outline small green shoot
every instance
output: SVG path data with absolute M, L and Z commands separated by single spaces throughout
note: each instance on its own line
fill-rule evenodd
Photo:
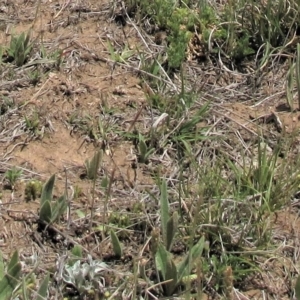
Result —
M 203 252 L 207 247 L 203 236 L 190 250 L 183 260 L 177 265 L 172 257 L 171 253 L 167 251 L 165 247 L 161 243 L 158 247 L 157 251 L 155 255 L 155 261 L 156 267 L 162 277 L 161 283 L 163 281 L 164 295 L 167 296 L 171 296 L 175 292 L 179 285 L 185 282 L 188 283 L 193 275 L 190 274 L 193 265 L 201 258 Z
M 19 179 L 21 176 L 23 172 L 22 170 L 15 167 L 13 167 L 5 172 L 5 175 L 4 175 L 7 180 L 8 181 L 11 188 L 12 189 L 14 189 L 16 183 Z
M 179 219 L 177 210 L 176 210 L 170 218 L 169 205 L 167 189 L 167 184 L 165 179 L 163 179 L 160 188 L 160 194 L 161 192 L 160 201 L 160 207 L 161 223 L 162 239 L 165 247 L 167 251 L 171 250 L 178 227 L 178 219 Z
M 148 147 L 146 143 L 145 138 L 139 132 L 138 141 L 138 158 L 139 162 L 144 163 L 148 163 L 148 160 L 151 154 L 153 154 L 155 151 L 155 149 L 151 147 Z
M 82 249 L 79 245 L 75 245 L 71 250 L 70 253 L 70 257 L 68 261 L 68 264 L 71 266 L 73 266 L 77 261 L 82 259 L 83 257 Z
M 102 160 L 103 152 L 104 151 L 97 151 L 91 160 L 86 159 L 85 164 L 87 174 L 87 178 L 91 180 L 95 180 L 96 176 L 97 178 L 97 173 Z
M 294 105 L 293 92 L 295 77 L 294 78 L 295 68 L 295 64 L 291 64 L 290 62 L 290 66 L 289 69 L 287 73 L 286 82 L 286 92 L 287 104 L 291 111 L 294 111 Z
M 53 194 L 52 196 L 54 185 L 55 179 L 55 175 L 52 175 L 49 179 L 44 186 L 42 190 L 40 205 L 40 215 L 39 213 L 40 220 L 46 223 L 52 223 L 58 220 L 60 216 L 64 213 L 67 207 L 66 199 L 65 195 L 61 196 L 54 204 L 51 204 L 51 203 L 53 199 Z
M 44 279 L 39 287 L 38 291 L 37 292 L 37 296 L 36 300 L 43 300 L 47 299 L 47 294 L 50 278 L 50 274 L 48 273 Z
M 160 194 L 161 192 L 160 201 L 160 210 L 161 220 L 162 238 L 165 246 L 166 245 L 168 244 L 168 234 L 167 230 L 168 226 L 167 226 L 169 218 L 169 206 L 167 188 L 167 184 L 165 179 L 163 179 L 160 188 Z
M 128 45 L 125 45 L 125 47 L 120 54 L 116 52 L 109 40 L 108 42 L 108 49 L 110 54 L 111 60 L 117 63 L 122 63 L 126 64 L 128 62 L 126 62 L 132 55 L 133 57 L 134 51 L 130 49 L 129 49 Z
M 123 252 L 121 244 L 118 238 L 118 237 L 114 231 L 115 230 L 111 230 L 110 233 L 111 240 L 113 248 L 114 254 L 117 256 L 115 257 L 121 258 L 123 254 Z

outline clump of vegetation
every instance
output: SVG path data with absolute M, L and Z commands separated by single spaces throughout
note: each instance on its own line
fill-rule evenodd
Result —
M 15 63 L 17 67 L 20 67 L 25 64 L 31 51 L 32 51 L 33 44 L 30 40 L 30 32 L 26 33 L 24 32 L 19 35 L 12 35 L 9 47 L 2 49 L 1 48 L 2 55 L 6 52 L 7 58 L 4 60 L 9 61 Z
M 40 181 L 36 180 L 32 180 L 27 183 L 26 182 L 25 189 L 25 201 L 28 202 L 32 200 L 35 200 L 41 196 L 42 188 L 42 184 Z
M 246 59 L 252 55 L 258 54 L 263 63 L 272 51 L 278 52 L 286 47 L 290 47 L 293 40 L 293 33 L 297 28 L 297 20 L 299 13 L 296 2 L 294 2 L 287 6 L 283 0 L 274 2 L 270 1 L 257 3 L 252 1 L 248 2 L 243 0 L 235 1 L 226 1 L 225 5 L 220 5 L 217 9 L 205 1 L 184 1 L 172 2 L 165 0 L 159 0 L 150 2 L 146 2 L 141 0 L 127 0 L 126 3 L 130 11 L 134 13 L 139 22 L 143 17 L 148 19 L 155 29 L 167 31 L 168 35 L 167 58 L 169 69 L 178 69 L 186 57 L 188 46 L 197 47 L 197 45 L 188 45 L 195 33 L 198 41 L 198 42 L 204 50 L 204 56 L 220 55 L 225 60 L 229 59 L 234 63 L 238 63 Z
M 48 224 L 53 223 L 57 221 L 61 215 L 63 215 L 67 207 L 66 196 L 67 195 L 64 195 L 60 197 L 52 204 L 53 198 L 53 191 L 55 179 L 55 175 L 52 175 L 43 187 L 41 195 L 40 207 L 39 218 L 42 223 L 42 225 L 44 224 Z
M 7 180 L 11 189 L 14 190 L 16 182 L 19 180 L 23 172 L 21 169 L 14 167 L 5 172 L 5 177 Z

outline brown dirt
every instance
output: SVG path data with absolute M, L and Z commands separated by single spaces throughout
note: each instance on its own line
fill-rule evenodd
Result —
M 74 113 L 79 118 L 89 115 L 91 123 L 95 124 L 104 108 L 113 110 L 116 116 L 116 121 L 123 130 L 129 129 L 134 120 L 139 108 L 146 100 L 137 76 L 126 68 L 115 66 L 113 61 L 105 61 L 100 58 L 110 59 L 107 47 L 109 41 L 122 48 L 124 42 L 132 43 L 136 40 L 131 28 L 119 26 L 109 18 L 109 5 L 103 1 L 91 1 L 87 3 L 72 3 L 60 13 L 61 4 L 58 0 L 42 4 L 35 23 L 36 1 L 16 1 L 12 4 L 3 1 L 1 8 L 4 14 L 14 20 L 13 29 L 8 26 L 8 31 L 15 34 L 28 30 L 32 26 L 32 38 L 43 42 L 48 51 L 62 50 L 63 69 L 58 70 L 52 69 L 35 87 L 25 82 L 23 86 L 16 87 L 13 82 L 5 86 L 3 81 L 2 94 L 8 96 L 19 108 L 11 118 L 11 123 L 16 124 L 26 116 L 33 116 L 36 112 L 42 121 L 38 130 L 44 130 L 44 137 L 31 137 L 30 133 L 20 129 L 21 134 L 12 141 L 0 143 L 0 148 L 3 158 L 3 170 L 13 166 L 18 166 L 23 169 L 24 183 L 17 184 L 13 194 L 7 189 L 3 190 L 0 226 L 4 229 L 1 234 L 1 249 L 7 258 L 17 246 L 23 256 L 32 253 L 32 247 L 40 247 L 33 243 L 34 239 L 32 228 L 23 220 L 32 218 L 32 213 L 37 213 L 39 206 L 37 202 L 24 202 L 25 183 L 30 179 L 39 179 L 44 181 L 53 174 L 57 174 L 56 197 L 64 191 L 64 170 L 67 170 L 69 185 L 80 188 L 82 195 L 78 201 L 89 206 L 92 185 L 89 181 L 80 179 L 86 159 L 91 159 L 97 149 L 101 148 L 104 141 L 100 139 L 92 143 L 85 132 L 78 132 L 68 121 Z M 131 144 L 117 142 L 112 131 L 107 140 L 103 168 L 110 175 L 116 167 L 114 179 L 117 188 L 130 190 L 136 184 L 141 189 L 153 182 L 149 176 L 145 176 L 140 168 L 136 170 L 132 168 L 132 163 L 135 159 Z M 3 29 L 0 33 L 0 43 L 7 44 L 10 38 Z M 42 251 L 43 255 L 55 258 L 53 252 Z M 135 122 L 142 122 L 142 115 Z M 127 202 L 123 198 L 125 207 Z

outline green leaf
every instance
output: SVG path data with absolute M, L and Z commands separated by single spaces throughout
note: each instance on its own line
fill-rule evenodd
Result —
M 73 266 L 77 261 L 82 259 L 83 255 L 82 254 L 82 250 L 81 246 L 77 245 L 76 245 L 72 248 L 71 253 L 71 257 L 68 261 L 68 265 Z
M 173 244 L 174 239 L 178 226 L 178 213 L 179 212 L 175 211 L 172 216 L 168 221 L 167 223 L 166 230 L 167 231 L 166 238 L 166 248 L 169 252 Z
M 65 195 L 63 195 L 58 199 L 52 207 L 51 222 L 54 222 L 66 211 L 67 207 L 67 203 Z
M 178 284 L 178 276 L 177 269 L 171 255 L 162 244 L 160 244 L 156 253 L 155 258 L 155 262 L 157 270 L 161 273 L 163 281 L 165 281 L 172 280 L 164 284 L 164 291 L 166 296 L 171 296 L 175 290 Z
M 299 300 L 300 300 L 300 277 L 299 275 L 296 282 L 295 289 L 296 299 Z
M 28 293 L 26 285 L 26 280 L 24 276 L 22 279 L 22 292 L 23 300 L 28 300 Z
M 52 211 L 51 206 L 49 201 L 47 200 L 42 206 L 40 210 L 40 214 L 39 216 L 42 221 L 49 223 L 51 222 L 52 215 Z
M 30 37 L 31 33 L 30 30 L 26 35 L 23 43 L 25 48 L 27 49 L 30 48 L 29 45 L 30 41 Z
M 106 189 L 109 185 L 109 179 L 106 175 L 101 181 L 101 182 L 100 186 L 104 189 Z
M 158 246 L 157 253 L 156 251 L 155 257 L 155 261 L 156 267 L 159 272 L 161 272 L 163 278 L 165 281 L 166 275 L 166 268 L 167 270 L 166 262 L 170 259 L 170 255 L 171 255 L 161 243 Z
M 165 290 L 165 295 L 168 296 L 172 296 L 178 284 L 178 280 L 177 269 L 173 260 L 174 259 L 169 258 L 166 263 L 166 276 L 165 280 L 172 280 L 164 284 Z
M 14 266 L 18 264 L 19 260 L 18 251 L 15 251 L 13 255 L 14 256 L 12 256 L 7 268 L 7 273 L 10 274 L 10 270 L 14 268 Z
M 87 176 L 90 179 L 95 179 L 97 175 L 97 172 L 99 168 L 100 163 L 102 159 L 103 153 L 102 149 L 101 151 L 97 151 L 91 160 L 92 161 L 86 160 L 85 166 L 86 164 Z
M 169 207 L 167 189 L 167 184 L 165 179 L 163 179 L 160 189 L 161 194 L 160 201 L 160 207 L 161 219 L 162 233 L 164 245 L 167 245 L 167 239 L 168 241 L 167 234 L 167 223 L 169 219 Z
M 20 276 L 21 270 L 21 264 L 19 261 L 18 251 L 15 251 L 8 265 L 7 272 L 1 280 L 0 283 L 0 299 L 3 300 L 9 299 L 11 296 L 18 283 L 18 280 Z
M 140 139 L 139 144 L 139 150 L 141 157 L 145 157 L 147 151 L 147 147 L 145 141 L 142 139 Z
M 4 264 L 3 259 L 2 252 L 0 252 L 0 279 L 2 279 L 4 277 L 5 273 L 4 268 Z
M 184 276 L 189 275 L 188 272 L 191 268 L 191 264 L 198 258 L 201 258 L 203 251 L 205 247 L 205 238 L 202 236 L 200 240 L 194 245 L 184 259 L 179 265 L 177 269 L 178 269 L 178 278 L 180 282 Z
M 37 293 L 37 296 L 36 300 L 43 300 L 47 299 L 47 293 L 49 282 L 50 277 L 49 272 L 42 282 Z
M 113 247 L 113 250 L 116 256 L 120 258 L 122 257 L 122 248 L 119 240 L 117 236 L 113 230 L 111 230 L 110 233 L 112 243 Z
M 53 174 L 49 179 L 44 186 L 42 190 L 41 197 L 41 201 L 40 203 L 41 207 L 43 206 L 44 202 L 49 201 L 51 201 L 53 197 L 52 195 L 53 191 L 54 184 L 55 180 L 55 174 Z
M 76 257 L 81 258 L 83 257 L 82 252 L 82 247 L 78 245 L 75 245 L 72 249 L 71 251 L 72 255 Z

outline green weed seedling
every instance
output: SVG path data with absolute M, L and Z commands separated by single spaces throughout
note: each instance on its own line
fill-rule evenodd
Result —
M 168 252 L 171 249 L 178 226 L 178 212 L 177 214 L 176 210 L 170 218 L 169 206 L 167 188 L 167 184 L 165 180 L 163 180 L 161 184 L 160 190 L 161 194 L 160 201 L 161 223 L 161 227 L 163 242 L 166 249 Z
M 10 98 L 5 96 L 1 96 L 0 105 L 0 116 L 2 116 L 6 114 L 9 110 L 15 106 L 14 100 L 13 100 Z
M 15 251 L 11 258 L 11 259 L 6 268 L 4 264 L 3 259 L 1 252 L 0 253 L 0 299 L 2 300 L 6 300 L 11 299 L 11 297 L 15 289 L 19 283 L 19 279 L 21 274 L 21 264 L 19 260 L 19 256 L 17 251 Z
M 111 240 L 113 248 L 114 254 L 119 258 L 121 258 L 123 254 L 123 251 L 122 246 L 118 238 L 118 237 L 114 231 L 115 230 L 111 230 L 110 233 Z
M 11 188 L 13 190 L 16 183 L 19 179 L 21 176 L 23 172 L 22 170 L 15 167 L 13 167 L 5 172 L 5 175 L 4 175 L 7 180 L 8 181 Z
M 31 42 L 30 41 L 30 32 L 26 33 L 23 32 L 22 34 L 18 35 L 12 35 L 9 47 L 7 50 L 8 55 L 11 60 L 19 67 L 23 65 L 26 61 L 31 51 L 33 46 Z
M 19 291 L 18 289 L 16 293 L 17 294 L 22 294 L 22 299 L 25 300 L 33 299 L 38 300 L 43 300 L 47 299 L 49 283 L 50 279 L 50 274 L 48 273 L 45 277 L 40 284 L 37 291 L 33 291 L 35 290 L 33 289 L 36 285 L 36 277 L 34 273 L 32 273 L 23 278 L 22 284 Z
M 67 204 L 65 195 L 61 196 L 54 204 L 51 204 L 51 203 L 53 199 L 53 194 L 52 196 L 54 185 L 55 179 L 55 175 L 52 175 L 48 181 L 47 181 L 42 190 L 40 205 L 40 212 L 39 214 L 40 220 L 46 223 L 52 223 L 58 220 L 58 219 L 65 211 L 67 207 Z
M 179 264 L 175 264 L 175 260 L 172 258 L 172 254 L 168 251 L 166 249 L 163 244 L 159 243 L 158 249 L 155 255 L 155 262 L 156 268 L 161 276 L 161 281 L 163 284 L 164 296 L 172 296 L 180 284 L 189 283 L 195 276 L 190 274 L 191 267 L 195 262 L 201 258 L 203 252 L 207 247 L 203 236 L 190 250 L 185 257 Z
M 143 163 L 147 163 L 150 156 L 150 155 L 154 153 L 155 149 L 147 146 L 144 136 L 139 133 L 138 140 L 138 158 L 139 162 Z
M 294 111 L 294 104 L 293 93 L 295 81 L 295 63 L 291 63 L 290 61 L 290 66 L 286 76 L 286 92 L 287 104 L 291 111 Z
M 70 258 L 68 260 L 68 265 L 73 266 L 78 260 L 82 260 L 83 256 L 82 249 L 79 245 L 76 245 L 71 249 L 70 254 Z
M 49 272 L 41 283 L 37 292 L 37 296 L 36 300 L 43 300 L 47 299 L 47 293 L 50 279 L 50 275 Z
M 110 42 L 108 42 L 108 47 L 111 59 L 113 61 L 117 63 L 122 63 L 126 64 L 128 62 L 126 62 L 132 55 L 133 57 L 134 51 L 130 49 L 129 49 L 128 45 L 125 45 L 125 47 L 122 51 L 121 53 L 117 53 Z
M 25 126 L 26 130 L 27 130 L 33 134 L 34 135 L 38 136 L 40 134 L 39 129 L 40 122 L 38 113 L 36 112 L 32 115 L 28 116 L 24 116 Z
M 33 289 L 36 285 L 36 276 L 32 273 L 23 278 L 22 285 L 20 288 L 20 292 L 19 289 L 16 293 L 22 295 L 22 299 L 25 300 L 33 299 L 38 300 L 43 300 L 47 299 L 48 294 L 48 290 L 50 278 L 49 272 L 41 282 L 39 286 L 37 291 L 33 291 L 35 290 Z
M 157 270 L 161 277 L 160 281 L 163 287 L 164 296 L 172 296 L 178 287 L 183 284 L 188 283 L 193 279 L 194 275 L 190 275 L 191 266 L 195 263 L 198 258 L 199 261 L 204 249 L 208 247 L 203 236 L 187 253 L 187 254 L 177 265 L 170 252 L 178 229 L 178 214 L 176 210 L 170 218 L 170 215 L 167 188 L 167 184 L 165 180 L 163 180 L 160 187 L 161 196 L 160 197 L 160 206 L 161 224 L 162 240 L 159 239 L 159 230 L 153 230 L 152 235 L 152 243 L 151 250 L 155 260 L 155 265 Z
M 298 96 L 298 110 L 300 110 L 300 45 L 298 42 L 297 47 L 297 49 L 296 58 L 294 62 L 289 64 L 289 69 L 286 76 L 286 92 L 287 104 L 291 111 L 294 111 L 294 100 L 293 93 L 295 84 L 296 85 Z
M 102 160 L 103 155 L 103 151 L 97 151 L 91 160 L 86 159 L 88 160 L 85 161 L 85 165 L 88 179 L 94 180 L 96 179 L 98 170 Z

